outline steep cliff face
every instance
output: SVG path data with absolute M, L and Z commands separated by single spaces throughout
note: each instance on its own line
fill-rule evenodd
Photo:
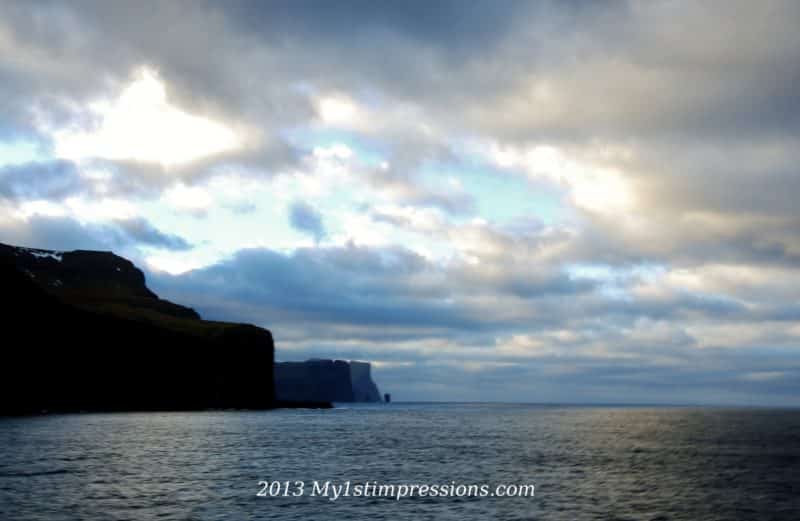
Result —
M 361 362 L 350 362 L 338 360 L 310 360 L 302 362 L 275 362 L 275 382 L 277 398 L 281 400 L 294 401 L 308 400 L 315 401 L 324 400 L 336 402 L 381 402 L 380 395 L 370 375 L 370 364 Z
M 355 402 L 381 402 L 381 396 L 379 391 L 371 376 L 371 367 L 369 363 L 354 361 L 350 361 L 351 380 Z
M 273 376 L 274 346 L 271 332 L 249 325 L 202 321 L 193 310 L 159 299 L 145 287 L 143 273 L 126 260 L 106 252 L 58 252 L 26 249 L 0 245 L 0 284 L 6 305 L 0 355 L 0 414 L 21 414 L 43 411 L 118 410 L 184 410 L 214 408 L 272 408 L 275 404 Z
M 276 393 L 277 398 L 281 400 L 294 401 L 310 400 L 315 401 L 353 402 L 353 392 L 350 377 L 350 370 L 348 362 L 328 360 L 310 360 L 303 362 L 284 362 L 275 364 L 274 374 Z

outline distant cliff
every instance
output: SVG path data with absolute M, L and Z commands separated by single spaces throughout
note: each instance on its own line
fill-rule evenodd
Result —
M 335 402 L 380 402 L 381 398 L 377 387 L 371 378 L 370 364 L 356 361 L 326 360 L 315 359 L 302 362 L 276 362 L 274 372 L 277 399 L 290 401 L 305 400 L 327 400 Z
M 0 414 L 16 414 L 47 411 L 113 410 L 178 410 L 220 408 L 270 408 L 276 406 L 273 379 L 274 347 L 271 332 L 251 325 L 203 321 L 194 310 L 160 299 L 146 287 L 143 273 L 127 260 L 108 252 L 83 251 L 59 252 L 0 245 L 0 286 L 3 290 L 4 310 L 0 361 Z
M 354 399 L 355 402 L 382 402 L 381 395 L 376 385 L 371 376 L 371 367 L 369 363 L 354 361 L 350 361 L 350 373 Z

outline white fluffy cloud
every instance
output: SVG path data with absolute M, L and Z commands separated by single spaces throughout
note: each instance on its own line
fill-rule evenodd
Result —
M 89 105 L 91 128 L 85 129 L 62 128 L 48 129 L 53 135 L 56 157 L 67 159 L 101 158 L 123 160 L 135 160 L 160 163 L 165 166 L 176 165 L 234 149 L 241 144 L 234 131 L 222 124 L 205 117 L 187 113 L 169 103 L 164 84 L 153 71 L 143 68 L 115 100 L 107 101 L 98 101 Z

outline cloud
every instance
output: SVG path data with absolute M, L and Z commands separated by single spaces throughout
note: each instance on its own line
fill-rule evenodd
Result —
M 206 156 L 219 154 L 240 146 L 240 141 L 232 130 L 217 122 L 181 111 L 168 102 L 164 85 L 153 71 L 142 69 L 135 80 L 123 90 L 118 99 L 112 101 L 95 102 L 91 108 L 99 121 L 93 129 L 88 131 L 58 130 L 54 132 L 54 150 L 56 156 L 68 159 L 98 158 L 117 159 L 128 159 L 160 163 L 166 166 L 189 162 Z
M 283 35 L 301 33 L 322 41 L 357 42 L 362 38 L 361 33 L 377 36 L 387 32 L 436 45 L 454 47 L 463 46 L 472 50 L 479 49 L 500 37 L 514 20 L 514 15 L 524 6 L 524 2 L 512 1 L 498 5 L 493 2 L 482 0 L 466 6 L 457 0 L 447 0 L 431 4 L 424 2 L 412 2 L 394 5 L 377 5 L 367 0 L 349 0 L 333 5 L 317 0 L 279 1 L 269 6 L 249 1 L 232 2 L 224 8 L 242 24 L 255 31 L 270 29 L 269 33 Z
M 170 250 L 186 250 L 192 247 L 186 240 L 178 236 L 161 232 L 151 224 L 142 218 L 118 219 L 104 224 L 84 223 L 68 217 L 35 216 L 24 220 L 17 219 L 6 221 L 0 221 L 0 240 L 6 243 L 31 247 L 61 250 L 88 249 L 93 250 L 114 251 L 140 258 L 139 247 L 149 247 Z
M 291 226 L 297 230 L 310 235 L 318 242 L 326 236 L 326 232 L 322 216 L 316 209 L 307 203 L 299 200 L 293 202 L 289 207 L 289 219 Z
M 115 223 L 133 242 L 143 245 L 170 250 L 187 250 L 192 248 L 191 244 L 183 238 L 176 235 L 163 233 L 143 218 L 132 218 L 134 219 L 116 220 Z
M 548 272 L 546 257 L 536 256 L 550 247 L 541 235 L 532 235 L 527 242 L 500 245 L 512 237 L 497 237 L 498 249 L 480 250 L 480 264 L 435 264 L 405 249 L 372 247 L 310 248 L 284 254 L 268 250 L 246 250 L 221 263 L 175 277 L 157 275 L 153 286 L 170 298 L 195 304 L 208 318 L 251 321 L 273 329 L 277 338 L 279 360 L 328 355 L 386 361 L 385 372 L 378 373 L 385 386 L 397 386 L 419 400 L 436 388 L 442 397 L 479 397 L 468 383 L 477 376 L 486 383 L 480 387 L 483 398 L 507 399 L 512 388 L 515 399 L 532 400 L 534 396 L 582 401 L 596 391 L 596 400 L 619 400 L 629 392 L 645 393 L 652 401 L 710 403 L 759 403 L 767 397 L 788 404 L 788 387 L 772 386 L 779 379 L 746 377 L 742 374 L 784 371 L 781 366 L 797 367 L 793 347 L 800 338 L 800 332 L 778 322 L 779 315 L 765 316 L 756 304 L 763 296 L 731 292 L 728 287 L 710 285 L 660 294 L 634 291 L 642 277 L 620 277 L 621 296 L 608 298 L 599 282 Z M 515 256 L 529 272 L 540 272 L 538 279 L 514 268 Z M 677 381 L 685 388 L 679 396 L 668 383 Z M 769 345 L 770 359 L 758 356 Z M 537 385 L 523 384 L 533 378 Z
M 198 268 L 177 277 L 156 276 L 164 292 L 219 318 L 253 321 L 274 328 L 280 346 L 294 357 L 351 355 L 385 362 L 379 376 L 422 399 L 432 396 L 546 399 L 617 399 L 634 395 L 669 400 L 787 403 L 798 369 L 797 291 L 800 221 L 797 207 L 800 128 L 800 44 L 797 2 L 441 2 L 236 2 L 36 3 L 4 2 L 0 9 L 0 155 L 22 141 L 42 152 L 36 162 L 0 166 L 0 230 L 3 240 L 41 247 L 117 249 L 156 265 Z M 297 230 L 315 239 L 314 247 L 297 248 Z
M 17 201 L 36 199 L 62 199 L 68 196 L 78 194 L 84 189 L 84 185 L 78 173 L 76 166 L 72 162 L 63 160 L 55 160 L 44 162 L 32 162 L 15 165 L 0 167 L 0 197 Z

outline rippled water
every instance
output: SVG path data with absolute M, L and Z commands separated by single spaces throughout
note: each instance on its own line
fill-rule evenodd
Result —
M 521 519 L 570 520 L 601 519 L 670 520 L 800 519 L 800 410 L 572 407 L 512 405 L 440 404 L 415 405 L 396 404 L 316 411 L 231 412 L 74 415 L 0 419 L 0 519 L 72 520 L 157 519 L 392 519 Z M 259 480 L 357 482 L 440 484 L 535 484 L 535 497 L 409 498 L 402 499 L 341 497 L 335 502 L 323 497 L 257 497 Z

